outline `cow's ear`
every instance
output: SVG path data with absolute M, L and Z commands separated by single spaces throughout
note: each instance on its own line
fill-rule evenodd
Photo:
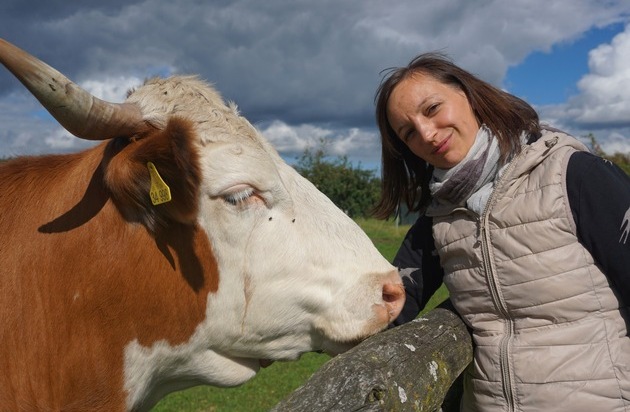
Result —
M 127 219 L 142 222 L 152 230 L 173 220 L 184 223 L 193 223 L 197 216 L 201 175 L 197 139 L 191 122 L 181 118 L 172 118 L 164 130 L 157 130 L 138 140 L 119 139 L 112 141 L 108 147 L 104 167 L 105 182 L 117 207 Z M 163 189 L 166 185 L 170 191 L 170 200 Z

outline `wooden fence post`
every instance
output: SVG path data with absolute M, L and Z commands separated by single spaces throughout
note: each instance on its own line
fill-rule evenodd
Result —
M 419 411 L 458 410 L 459 397 L 458 386 L 453 384 L 472 360 L 472 344 L 470 335 L 465 325 L 447 301 L 435 309 L 411 322 L 373 336 L 349 351 L 333 358 L 315 373 L 307 382 L 278 404 L 272 411 L 278 412 L 331 411 Z M 444 400 L 447 395 L 452 399 Z

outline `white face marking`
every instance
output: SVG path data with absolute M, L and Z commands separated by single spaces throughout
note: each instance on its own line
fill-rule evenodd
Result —
M 255 359 L 231 359 L 209 350 L 197 347 L 192 343 L 173 347 L 163 341 L 155 343 L 151 348 L 145 348 L 135 341 L 128 344 L 124 352 L 125 366 L 125 389 L 127 393 L 127 410 L 149 410 L 162 398 L 171 392 L 202 384 L 220 386 L 237 386 L 254 377 L 259 368 L 259 361 Z
M 128 406 L 148 405 L 170 391 L 201 383 L 222 386 L 238 385 L 255 375 L 259 367 L 259 359 L 296 359 L 303 353 L 321 348 L 339 352 L 348 348 L 350 343 L 386 327 L 387 321 L 378 316 L 374 308 L 384 308 L 382 284 L 386 275 L 398 278 L 392 265 L 383 258 L 359 227 L 311 184 L 285 163 L 255 129 L 232 108 L 225 107 L 215 92 L 193 79 L 192 87 L 204 89 L 197 94 L 168 89 L 167 95 L 178 104 L 153 102 L 141 88 L 130 99 L 139 101 L 158 125 L 169 115 L 159 110 L 175 107 L 195 122 L 203 173 L 198 222 L 208 235 L 219 270 L 219 290 L 208 296 L 205 318 L 187 343 L 173 347 L 162 341 L 147 348 L 135 342 L 129 343 L 125 351 L 125 388 L 128 393 Z M 158 96 L 167 85 L 159 85 Z

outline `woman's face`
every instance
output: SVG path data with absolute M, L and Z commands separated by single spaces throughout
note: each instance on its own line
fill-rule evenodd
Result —
M 387 106 L 387 114 L 390 124 L 397 135 L 409 148 L 416 155 L 435 167 L 442 169 L 449 169 L 458 164 L 467 154 L 474 142 L 477 133 L 480 127 L 464 92 L 449 85 L 444 84 L 430 76 L 422 74 L 413 74 L 400 82 L 393 90 L 389 98 Z

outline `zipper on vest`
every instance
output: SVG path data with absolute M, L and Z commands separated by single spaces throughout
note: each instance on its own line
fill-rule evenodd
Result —
M 483 218 L 479 221 L 480 229 L 480 239 L 482 250 L 483 260 L 483 264 L 488 284 L 493 302 L 500 314 L 505 320 L 505 331 L 499 345 L 499 364 L 502 377 L 502 386 L 508 409 L 510 412 L 515 410 L 511 368 L 509 357 L 512 336 L 514 331 L 513 322 L 510 316 L 505 302 L 500 292 L 497 276 L 491 261 L 490 243 L 489 232 L 486 227 L 487 223 L 487 219 Z
M 526 150 L 523 150 L 516 158 L 511 161 L 502 175 L 497 179 L 494 190 L 492 192 L 478 221 L 479 226 L 478 231 L 479 241 L 481 248 L 483 262 L 483 266 L 493 302 L 499 313 L 505 320 L 505 333 L 499 344 L 500 368 L 502 379 L 502 387 L 506 402 L 508 412 L 515 411 L 514 387 L 512 380 L 512 374 L 510 361 L 511 341 L 514 334 L 514 324 L 511 318 L 505 301 L 501 293 L 496 271 L 492 262 L 491 241 L 488 221 L 491 209 L 494 202 L 496 193 L 511 171 L 519 158 L 523 157 Z

